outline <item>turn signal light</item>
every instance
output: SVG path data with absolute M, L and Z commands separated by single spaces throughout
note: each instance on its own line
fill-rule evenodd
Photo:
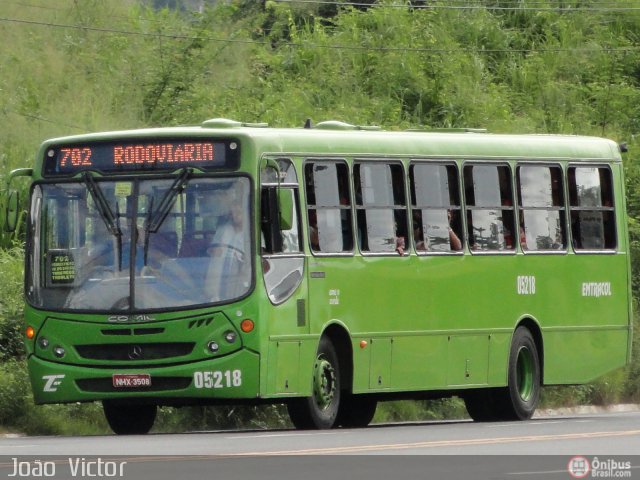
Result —
M 35 330 L 32 326 L 28 326 L 26 329 L 26 337 L 29 339 L 33 339 L 35 335 Z
M 248 333 L 254 330 L 254 323 L 251 319 L 246 319 L 241 322 L 241 329 L 244 333 Z

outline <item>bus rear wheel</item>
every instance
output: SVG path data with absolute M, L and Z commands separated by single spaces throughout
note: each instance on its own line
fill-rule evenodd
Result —
M 463 397 L 466 408 L 469 415 L 475 422 L 487 422 L 499 420 L 504 407 L 500 400 L 501 394 L 503 389 L 482 389 L 468 392 Z
M 291 400 L 287 405 L 289 416 L 295 427 L 299 429 L 330 429 L 337 425 L 337 420 L 341 398 L 341 383 L 339 363 L 337 354 L 333 345 L 328 337 L 322 337 L 319 344 L 313 368 L 312 385 L 313 389 L 312 396 L 304 398 Z
M 469 392 L 463 397 L 470 417 L 476 421 L 527 420 L 531 418 L 537 406 L 541 388 L 541 374 L 539 357 L 534 338 L 526 327 L 518 327 L 514 333 L 509 358 L 507 387 L 477 390 Z
M 157 412 L 157 405 L 134 405 L 106 400 L 103 403 L 103 408 L 106 419 L 113 432 L 119 435 L 124 435 L 145 434 L 150 431 L 154 423 Z
M 507 391 L 505 395 L 505 403 L 508 408 L 505 409 L 505 419 L 522 420 L 530 419 L 534 414 L 539 398 L 541 387 L 541 376 L 539 356 L 535 341 L 530 331 L 525 327 L 518 327 L 514 334 L 511 347 L 509 360 L 508 383 Z

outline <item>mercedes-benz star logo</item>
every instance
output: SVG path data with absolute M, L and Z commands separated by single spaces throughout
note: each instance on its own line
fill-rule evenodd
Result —
M 128 354 L 128 358 L 131 360 L 138 360 L 143 358 L 143 352 L 142 347 L 138 345 L 134 345 L 129 348 Z

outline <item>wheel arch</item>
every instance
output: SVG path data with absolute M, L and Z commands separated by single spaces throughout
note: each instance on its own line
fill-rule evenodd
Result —
M 342 380 L 343 390 L 352 391 L 353 377 L 353 349 L 350 335 L 346 327 L 340 323 L 330 323 L 323 331 L 322 336 L 328 337 L 335 348 L 338 358 L 340 369 L 340 373 Z
M 515 328 L 514 331 L 521 326 L 528 329 L 534 339 L 539 360 L 540 366 L 540 381 L 543 386 L 544 384 L 544 347 L 542 331 L 538 323 L 534 318 L 527 316 L 520 319 Z

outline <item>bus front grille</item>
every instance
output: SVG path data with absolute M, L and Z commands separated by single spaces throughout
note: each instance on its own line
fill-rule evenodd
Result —
M 108 344 L 80 345 L 75 346 L 75 349 L 82 358 L 93 360 L 120 361 L 144 361 L 166 359 L 188 355 L 192 352 L 195 345 L 195 342 L 167 342 L 165 343 L 142 343 Z
M 180 390 L 189 387 L 192 381 L 190 377 L 157 377 L 153 376 L 151 380 L 151 385 L 143 387 L 114 387 L 113 382 L 111 377 L 103 378 L 77 379 L 76 384 L 80 390 L 87 392 L 138 392 L 157 391 Z

